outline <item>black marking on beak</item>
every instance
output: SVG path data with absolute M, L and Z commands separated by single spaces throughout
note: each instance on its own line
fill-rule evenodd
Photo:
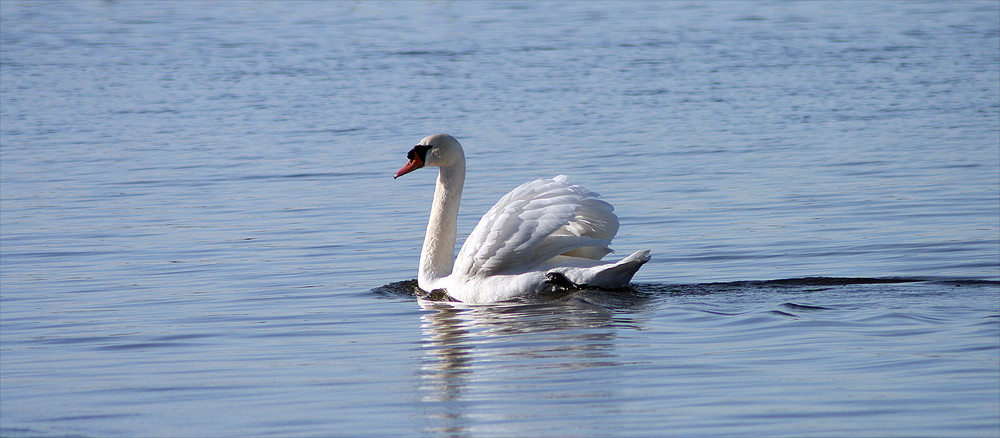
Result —
M 412 148 L 407 154 L 407 159 L 412 161 L 415 157 L 419 157 L 420 162 L 426 162 L 426 153 L 433 147 L 428 145 L 417 145 Z

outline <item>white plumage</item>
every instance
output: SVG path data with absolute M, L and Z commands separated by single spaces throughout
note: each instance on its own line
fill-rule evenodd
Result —
M 583 287 L 618 288 L 627 286 L 635 272 L 649 259 L 649 250 L 638 251 L 616 263 L 604 263 L 599 260 L 611 251 L 609 246 L 619 227 L 619 221 L 610 204 L 597 198 L 597 194 L 577 185 L 570 184 L 564 175 L 524 183 L 503 197 L 483 216 L 453 260 L 458 208 L 465 176 L 465 154 L 457 140 L 447 134 L 437 134 L 425 138 L 410 151 L 408 163 L 397 173 L 396 178 L 424 166 L 441 167 L 421 256 L 418 284 L 424 290 L 444 289 L 452 298 L 469 303 L 484 303 L 508 300 L 517 296 L 535 294 L 555 286 L 575 285 Z

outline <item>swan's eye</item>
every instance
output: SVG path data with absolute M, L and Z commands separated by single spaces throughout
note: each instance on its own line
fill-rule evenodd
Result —
M 426 161 L 426 157 L 427 151 L 431 149 L 433 146 L 417 145 L 412 148 L 407 154 L 407 159 L 410 160 L 418 159 L 422 162 Z

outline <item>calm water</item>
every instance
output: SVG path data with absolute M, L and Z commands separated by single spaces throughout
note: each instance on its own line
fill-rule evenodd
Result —
M 39 1 L 3 0 L 0 7 L 0 434 L 7 436 L 816 436 L 1000 436 L 1000 5 L 995 2 L 731 2 L 490 3 Z M 640 271 L 630 292 L 584 291 L 561 298 L 472 308 L 415 299 L 411 289 L 435 176 L 426 170 L 393 182 L 409 148 L 423 135 L 450 132 L 465 143 L 470 168 L 459 229 L 466 234 L 499 196 L 525 180 L 564 173 L 616 205 L 623 224 L 614 246 L 622 253 L 650 247 L 655 258 Z

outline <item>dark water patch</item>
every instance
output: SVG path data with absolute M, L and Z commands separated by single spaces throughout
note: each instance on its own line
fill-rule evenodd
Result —
M 876 322 L 889 325 L 898 326 L 902 324 L 910 324 L 914 323 L 925 324 L 941 324 L 948 323 L 950 319 L 929 316 L 925 314 L 920 314 L 912 312 L 887 312 L 858 320 L 861 322 Z
M 13 260 L 14 261 L 23 263 L 28 261 L 33 258 L 67 258 L 88 257 L 102 255 L 113 254 L 113 251 L 45 251 L 43 252 L 10 252 L 6 253 L 5 263 L 9 263 Z
M 320 133 L 331 133 L 335 134 L 355 132 L 362 131 L 366 129 L 365 127 L 351 127 L 349 128 L 337 128 L 321 129 L 307 130 L 303 132 L 313 133 L 311 134 Z
M 55 422 L 64 421 L 79 421 L 102 420 L 121 418 L 135 417 L 140 414 L 118 413 L 112 413 L 110 414 L 77 415 L 71 416 L 55 417 L 44 419 L 42 420 Z
M 239 179 L 246 180 L 262 180 L 285 179 L 320 179 L 357 176 L 362 175 L 358 173 L 348 172 L 319 172 L 317 173 L 305 173 L 285 174 L 263 175 L 247 175 L 239 177 Z M 228 180 L 231 178 L 226 178 L 222 180 Z
M 928 279 L 927 281 L 933 284 L 958 287 L 966 286 L 975 287 L 993 287 L 1000 288 L 1000 281 L 992 280 L 970 279 Z
M 805 293 L 827 291 L 833 288 L 858 285 L 885 285 L 915 283 L 924 282 L 924 279 L 916 278 L 852 278 L 830 277 L 805 277 L 787 279 L 742 281 L 688 284 L 665 284 L 643 283 L 633 284 L 633 288 L 639 292 L 655 294 L 688 295 L 697 295 L 755 291 L 761 291 L 786 292 L 792 290 Z
M 925 280 L 917 278 L 899 278 L 895 277 L 883 278 L 851 278 L 829 277 L 805 277 L 801 278 L 796 278 L 760 281 L 740 281 L 722 284 L 727 284 L 757 287 L 788 286 L 794 287 L 805 286 L 840 286 L 853 285 L 876 284 L 892 284 L 920 282 Z
M 199 339 L 211 337 L 216 336 L 209 334 L 179 334 L 175 335 L 169 335 L 161 336 L 153 338 L 153 341 L 158 342 L 165 342 L 186 340 Z
M 785 303 L 781 306 L 794 310 L 801 311 L 811 311 L 834 310 L 827 307 L 808 305 L 798 304 L 790 302 Z
M 744 312 L 733 312 L 719 311 L 707 309 L 702 309 L 699 311 L 707 314 L 726 317 L 737 316 L 744 314 Z
M 58 337 L 49 337 L 31 340 L 31 342 L 46 344 L 69 345 L 96 343 L 107 343 L 115 340 L 115 336 L 95 336 L 73 337 L 68 337 L 60 336 Z M 80 325 L 87 325 L 85 324 L 77 324 Z
M 175 347 L 192 346 L 197 344 L 192 343 L 174 342 L 142 342 L 138 343 L 120 344 L 97 347 L 94 350 L 103 351 L 118 351 L 141 350 L 148 350 L 169 347 Z
M 436 58 L 434 57 L 451 58 L 476 54 L 476 51 L 462 51 L 440 50 L 410 50 L 408 51 L 401 51 L 392 53 L 389 55 L 424 57 L 429 57 Z
M 251 175 L 233 175 L 217 176 L 193 179 L 188 178 L 166 179 L 131 180 L 99 183 L 103 186 L 143 186 L 166 187 L 202 187 L 221 182 L 294 179 L 299 180 L 310 180 L 336 178 L 357 177 L 365 174 L 353 172 L 313 172 L 309 173 L 277 174 Z M 123 193 L 116 196 L 137 196 L 142 194 Z
M 46 436 L 47 434 L 39 430 L 27 428 L 9 427 L 0 427 L 0 436 L 13 438 L 20 437 L 35 437 Z M 88 435 L 74 434 L 61 434 L 59 435 L 68 438 L 86 437 Z
M 799 315 L 779 310 L 772 310 L 767 313 L 774 315 L 788 317 L 795 318 L 799 318 Z

